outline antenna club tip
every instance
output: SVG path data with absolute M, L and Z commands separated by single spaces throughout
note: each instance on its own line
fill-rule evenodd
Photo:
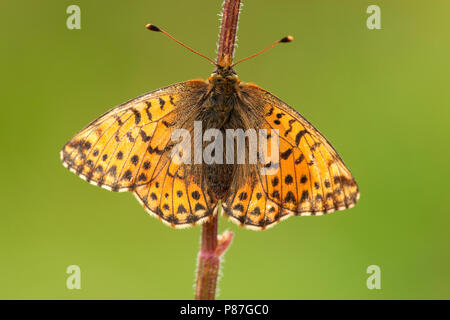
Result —
M 294 39 L 294 37 L 290 35 L 288 36 L 287 36 L 281 39 L 280 41 L 281 43 L 285 43 L 292 42 Z
M 159 32 L 162 30 L 160 29 L 156 26 L 151 24 L 147 24 L 145 27 L 149 30 L 157 32 Z

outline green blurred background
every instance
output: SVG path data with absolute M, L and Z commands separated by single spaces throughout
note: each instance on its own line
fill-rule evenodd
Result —
M 244 58 L 289 33 L 297 40 L 239 66 L 237 70 L 242 80 L 256 83 L 292 105 L 325 134 L 339 152 L 359 183 L 362 198 L 354 209 L 321 217 L 294 217 L 265 232 L 245 231 L 222 218 L 218 221 L 220 230 L 231 229 L 236 235 L 223 264 L 219 299 L 385 299 L 450 298 L 450 238 L 449 171 L 450 101 L 449 79 L 450 63 L 450 1 L 274 1 L 246 0 L 241 14 L 236 58 Z M 180 81 L 207 76 L 213 71 L 210 64 L 160 35 L 147 31 L 143 26 L 151 21 L 206 55 L 214 58 L 222 0 L 182 1 L 6 1 L 0 2 L 1 62 L 1 165 L 2 169 L 0 231 L 0 298 L 7 299 L 114 299 L 189 299 L 193 297 L 196 262 L 201 228 L 172 230 L 147 214 L 130 193 L 112 193 L 88 184 L 63 168 L 58 153 L 62 145 L 89 122 L 110 108 L 145 92 Z M 82 290 L 66 290 L 66 267 L 73 264 L 81 266 Z M 368 30 L 366 9 L 371 3 L 381 6 L 382 30 Z M 73 3 L 81 7 L 82 30 L 68 30 L 66 8 Z M 370 265 L 381 266 L 381 290 L 368 290 L 366 268 Z

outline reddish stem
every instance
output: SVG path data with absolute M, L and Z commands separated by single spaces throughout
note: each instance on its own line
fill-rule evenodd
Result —
M 231 64 L 233 58 L 236 36 L 238 21 L 240 10 L 240 6 L 241 0 L 225 0 L 223 8 L 222 19 L 217 56 L 217 63 L 221 64 L 221 61 L 225 59 L 229 59 L 229 63 Z
M 219 238 L 217 234 L 218 226 L 218 216 L 221 211 L 219 206 L 218 213 L 202 225 L 201 249 L 198 256 L 198 264 L 196 290 L 196 294 L 195 298 L 198 300 L 211 300 L 215 299 L 216 293 L 217 281 L 219 273 L 221 256 L 223 255 L 231 243 L 233 236 L 231 232 L 225 231 Z M 221 64 L 225 62 L 231 64 L 233 56 L 241 0 L 225 0 L 223 8 L 222 19 L 217 56 L 217 63 Z
M 216 215 L 212 220 L 212 221 L 204 223 L 202 226 L 202 230 L 201 249 L 199 253 L 198 260 L 197 280 L 196 287 L 196 300 L 211 300 L 215 299 L 217 280 L 220 264 L 220 258 L 214 255 L 215 249 L 217 245 L 217 228 L 218 220 Z
M 217 237 L 218 215 L 215 215 L 210 221 L 203 224 L 202 229 L 201 249 L 198 258 L 198 264 L 196 290 L 196 300 L 214 300 L 216 295 L 217 280 L 219 274 L 221 257 L 231 243 L 234 234 L 226 230 L 221 236 Z

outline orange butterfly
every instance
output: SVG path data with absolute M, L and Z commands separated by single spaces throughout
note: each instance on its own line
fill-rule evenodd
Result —
M 73 137 L 62 149 L 61 158 L 64 166 L 90 183 L 112 191 L 132 191 L 148 212 L 172 227 L 183 228 L 204 222 L 217 214 L 219 200 L 223 207 L 222 214 L 244 227 L 256 230 L 263 230 L 292 215 L 319 215 L 353 207 L 359 198 L 358 187 L 350 172 L 332 146 L 311 124 L 292 108 L 269 92 L 253 84 L 241 83 L 233 68 L 230 57 L 224 56 L 216 65 L 216 69 L 207 80 L 190 80 L 153 91 L 131 100 L 105 113 Z M 234 164 L 180 163 L 174 160 L 172 133 L 179 128 L 192 133 L 195 121 L 202 121 L 202 133 L 209 129 L 215 129 L 223 133 L 228 129 L 265 129 L 276 134 L 267 134 L 267 140 L 276 139 L 279 152 L 276 172 L 264 175 L 259 170 L 270 162 L 269 154 L 262 157 L 266 160 L 261 164 Z M 149 29 L 171 36 L 153 25 L 147 25 Z M 292 41 L 292 37 L 286 37 L 272 45 L 268 49 L 279 43 Z M 247 141 L 245 147 L 248 154 L 254 147 Z

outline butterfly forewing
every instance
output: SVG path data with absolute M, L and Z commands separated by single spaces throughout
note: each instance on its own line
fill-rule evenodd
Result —
M 87 181 L 113 191 L 126 191 L 131 190 L 138 185 L 146 184 L 161 171 L 161 158 L 170 139 L 172 129 L 171 125 L 175 120 L 180 108 L 185 107 L 186 101 L 190 101 L 203 94 L 206 86 L 205 82 L 193 80 L 177 84 L 151 92 L 121 105 L 104 114 L 72 138 L 62 149 L 61 156 L 64 165 Z

